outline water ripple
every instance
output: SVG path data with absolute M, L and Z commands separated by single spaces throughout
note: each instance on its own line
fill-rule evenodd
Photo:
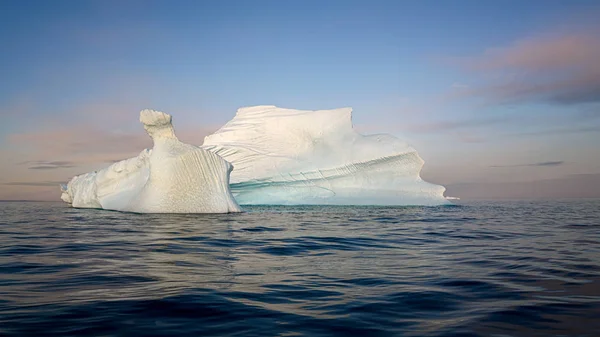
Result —
M 295 207 L 255 206 L 240 214 L 202 215 L 145 215 L 69 208 L 57 203 L 0 203 L 0 336 L 154 336 L 177 335 L 224 336 L 600 336 L 600 201 L 563 201 L 472 203 L 440 207 L 334 207 L 304 206 Z

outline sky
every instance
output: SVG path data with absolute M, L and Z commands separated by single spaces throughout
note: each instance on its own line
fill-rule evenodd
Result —
M 289 0 L 141 1 L 86 0 L 56 1 L 10 0 L 0 2 L 0 200 L 60 200 L 59 183 L 68 181 L 72 176 L 108 166 L 111 162 L 135 156 L 152 143 L 138 121 L 139 111 L 148 107 L 172 114 L 176 133 L 182 141 L 201 146 L 203 138 L 234 117 L 237 108 L 256 105 L 275 105 L 286 108 L 315 110 L 352 107 L 354 127 L 362 133 L 389 133 L 409 142 L 426 162 L 421 174 L 425 180 L 446 186 L 446 195 L 472 199 L 600 197 L 600 19 L 600 4 L 596 1 L 468 1 Z

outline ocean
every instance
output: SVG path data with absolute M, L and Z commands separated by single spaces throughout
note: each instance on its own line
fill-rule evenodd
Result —
M 60 202 L 0 202 L 0 336 L 502 336 L 600 336 L 600 200 L 557 200 L 553 201 L 465 202 L 439 207 L 354 207 L 350 206 L 248 207 L 242 214 L 201 215 L 149 215 L 71 208 Z

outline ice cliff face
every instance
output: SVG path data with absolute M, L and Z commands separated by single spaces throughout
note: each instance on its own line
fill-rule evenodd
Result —
M 413 148 L 393 136 L 382 134 L 362 136 L 353 129 L 350 108 L 314 111 L 305 111 L 279 108 L 275 106 L 257 106 L 239 109 L 235 117 L 215 133 L 206 137 L 202 147 L 217 154 L 233 164 L 234 168 L 230 178 L 231 189 L 239 204 L 278 204 L 282 205 L 303 204 L 372 205 L 436 205 L 449 203 L 444 197 L 444 187 L 423 181 L 419 175 L 424 162 Z
M 231 193 L 229 186 L 229 176 L 233 166 L 216 154 L 201 148 L 180 142 L 175 135 L 171 121 L 171 116 L 162 112 L 144 109 L 140 114 L 140 121 L 154 142 L 154 149 L 142 151 L 137 157 L 121 161 L 97 172 L 88 173 L 74 177 L 63 187 L 62 200 L 80 208 L 97 208 L 144 213 L 216 213 L 237 212 L 241 210 Z

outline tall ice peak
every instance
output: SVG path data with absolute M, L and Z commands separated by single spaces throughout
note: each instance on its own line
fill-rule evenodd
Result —
M 144 126 L 144 128 L 147 132 L 153 139 L 157 137 L 162 138 L 176 138 L 173 127 L 172 122 L 172 118 L 169 114 L 159 111 L 149 109 L 145 109 L 140 112 L 140 121 Z

